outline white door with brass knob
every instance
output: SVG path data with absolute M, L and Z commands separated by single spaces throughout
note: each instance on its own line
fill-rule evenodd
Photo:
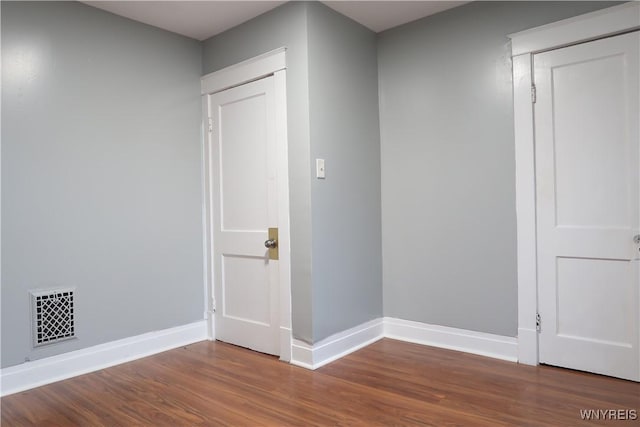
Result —
M 639 70 L 640 32 L 635 32 L 534 55 L 536 95 L 535 106 L 535 129 L 538 250 L 538 293 L 540 321 L 539 362 L 639 381 L 640 377 L 640 240 L 640 122 L 640 77 Z
M 272 76 L 209 95 L 210 147 L 212 211 L 213 253 L 213 277 L 216 306 L 215 313 L 215 335 L 216 339 L 269 354 L 279 355 L 279 271 L 277 230 L 278 224 L 278 187 L 274 81 L 275 77 Z

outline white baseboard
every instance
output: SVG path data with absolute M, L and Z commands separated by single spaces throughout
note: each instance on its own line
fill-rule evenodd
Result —
M 420 344 L 449 349 L 500 359 L 514 362 L 518 361 L 518 343 L 517 338 L 446 327 L 399 319 L 384 317 L 384 336 L 388 338 Z
M 316 369 L 353 352 L 383 338 L 383 323 L 382 319 L 375 319 L 331 336 L 312 345 L 306 343 L 296 339 L 292 340 L 291 364 L 312 370 Z
M 0 370 L 0 395 L 4 396 L 73 377 L 109 367 L 207 339 L 208 335 L 206 319 L 191 324 L 143 334 L 43 359 L 37 360 L 6 368 Z
M 336 334 L 312 345 L 293 338 L 291 349 L 291 364 L 314 370 L 366 346 L 382 338 L 387 338 L 470 353 L 514 362 L 518 361 L 518 342 L 517 338 L 496 335 L 399 319 L 386 317 L 382 319 L 377 319 Z
M 476 354 L 516 362 L 521 357 L 520 363 L 535 364 L 537 359 L 531 361 L 525 348 L 519 352 L 518 339 L 496 335 L 391 318 L 384 318 L 370 321 L 331 336 L 312 345 L 291 338 L 291 329 L 281 328 L 281 342 L 290 342 L 289 351 L 282 351 L 281 359 L 301 367 L 314 370 L 371 344 L 385 337 L 393 339 Z M 203 320 L 188 325 L 152 332 L 6 368 L 0 370 L 0 395 L 4 396 L 127 362 L 182 346 L 209 339 L 208 320 Z M 528 336 L 536 332 L 520 329 L 519 334 Z

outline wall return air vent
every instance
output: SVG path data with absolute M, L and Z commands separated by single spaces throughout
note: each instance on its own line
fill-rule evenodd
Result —
M 37 347 L 69 339 L 75 338 L 74 292 L 74 289 L 54 289 L 56 290 L 31 291 L 33 336 L 33 346 Z

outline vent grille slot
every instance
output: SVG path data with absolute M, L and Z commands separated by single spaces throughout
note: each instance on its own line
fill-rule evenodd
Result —
M 30 292 L 32 301 L 33 346 L 36 347 L 54 343 L 69 339 L 75 338 L 74 289 L 54 289 L 56 290 L 36 291 Z

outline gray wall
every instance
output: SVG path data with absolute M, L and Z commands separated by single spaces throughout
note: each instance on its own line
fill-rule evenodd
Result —
M 151 331 L 182 325 L 202 319 L 204 311 L 202 249 L 199 79 L 201 71 L 201 48 L 199 43 L 74 2 L 2 2 L 2 278 L 2 367 L 36 359 Z M 31 346 L 29 289 L 57 287 L 76 287 L 77 339 L 35 350 Z
M 475 2 L 379 34 L 378 45 L 382 168 L 382 196 L 384 312 L 387 316 L 515 337 L 517 329 L 516 241 L 514 143 L 510 49 L 507 34 L 613 5 L 606 2 Z
M 326 162 L 326 180 L 312 179 L 311 188 L 312 211 L 313 299 L 313 336 L 316 341 L 338 332 L 382 316 L 381 236 L 380 209 L 380 145 L 378 111 L 376 34 L 318 2 L 309 5 L 308 38 L 310 119 L 312 174 L 315 174 L 315 158 L 323 158 Z
M 287 48 L 287 101 L 289 158 L 290 213 L 292 278 L 292 324 L 294 336 L 308 342 L 313 342 L 312 317 L 311 243 L 310 151 L 309 132 L 309 104 L 307 38 L 307 3 L 291 2 L 205 41 L 203 45 L 203 73 L 209 73 L 283 46 Z
M 76 3 L 2 2 L 2 277 L 2 367 L 122 338 L 200 320 L 203 315 L 199 76 L 285 45 L 288 49 L 288 103 L 291 200 L 293 335 L 310 343 L 383 314 L 406 319 L 506 335 L 516 334 L 515 212 L 511 74 L 507 34 L 611 5 L 603 2 L 477 2 L 387 31 L 378 36 L 318 3 L 290 3 L 208 40 L 202 44 Z M 77 339 L 37 350 L 31 348 L 28 290 L 61 286 L 77 287 Z M 326 158 L 327 180 L 315 180 L 313 159 Z M 381 280 L 381 227 L 384 276 Z M 378 133 L 378 84 L 379 88 L 380 137 Z

